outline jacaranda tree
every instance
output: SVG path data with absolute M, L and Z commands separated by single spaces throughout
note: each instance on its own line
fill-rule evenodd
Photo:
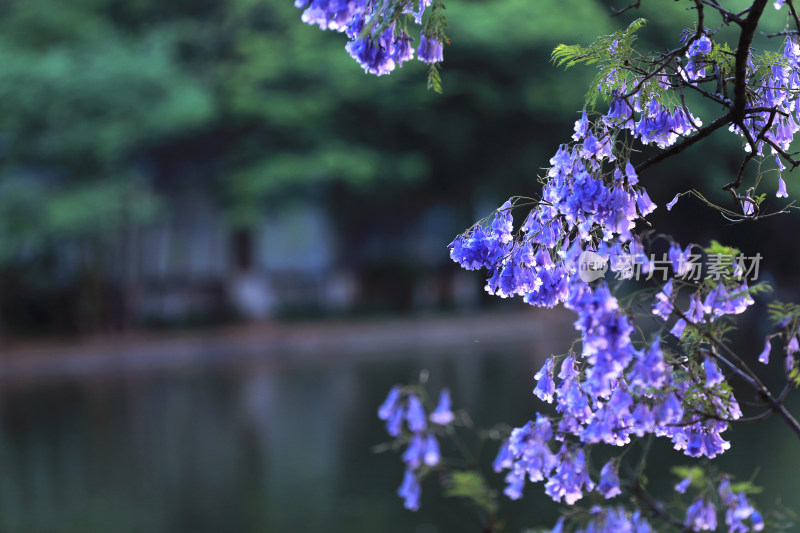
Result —
M 598 70 L 571 139 L 560 146 L 540 180 L 541 192 L 513 197 L 450 243 L 450 257 L 467 270 L 487 270 L 486 291 L 503 298 L 518 296 L 530 305 L 549 308 L 562 304 L 576 314 L 575 328 L 580 338 L 561 355 L 551 356 L 535 376 L 534 395 L 556 408 L 549 414 L 535 413 L 526 425 L 503 432 L 502 426 L 485 434 L 500 441 L 494 469 L 505 472 L 505 496 L 521 499 L 525 484 L 542 482 L 547 496 L 568 506 L 551 531 L 750 531 L 791 529 L 792 519 L 766 521 L 747 496 L 756 488 L 719 471 L 710 460 L 732 447 L 723 435 L 731 424 L 759 421 L 776 414 L 800 438 L 800 424 L 784 405 L 788 392 L 800 384 L 798 368 L 800 305 L 772 300 L 768 307 L 774 326 L 759 355 L 739 353 L 729 340 L 738 316 L 754 303 L 753 295 L 770 289 L 757 280 L 760 256 L 751 257 L 718 243 L 683 244 L 655 232 L 645 218 L 656 209 L 643 184 L 648 170 L 725 128 L 743 148 L 740 169 L 723 188 L 731 195 L 730 208 L 715 204 L 699 191 L 677 191 L 667 211 L 684 195 L 692 195 L 732 223 L 744 223 L 791 210 L 790 200 L 770 211 L 766 196 L 788 197 L 782 174 L 800 165 L 789 147 L 800 126 L 800 19 L 792 0 L 757 0 L 733 10 L 714 0 L 666 2 L 661 9 L 685 9 L 693 19 L 669 51 L 647 52 L 636 48 L 636 35 L 646 26 L 643 18 L 588 45 L 558 45 L 551 56 L 558 66 L 590 65 Z M 305 22 L 347 34 L 346 51 L 370 73 L 384 76 L 415 57 L 430 65 L 428 86 L 441 91 L 439 69 L 448 40 L 442 0 L 295 0 Z M 407 467 L 398 493 L 410 510 L 420 507 L 420 479 L 438 470 L 449 494 L 470 498 L 483 510 L 483 531 L 497 531 L 496 501 L 481 475 L 443 464 L 439 442 L 470 426 L 468 416 L 452 412 L 448 390 L 441 391 L 435 408 L 428 399 L 423 381 L 393 388 L 378 413 Z M 645 454 L 627 452 L 656 438 L 666 439 L 696 464 L 678 469 L 673 500 L 661 502 L 648 492 Z M 755 51 L 752 40 L 768 15 L 786 18 L 786 30 L 772 35 L 775 50 Z M 760 373 L 770 363 L 784 367 L 785 387 L 780 392 L 768 389 Z M 719 114 L 702 118 L 692 102 L 711 102 Z M 593 491 L 608 504 L 581 508 L 577 503 Z M 737 392 L 750 388 L 757 401 L 737 401 Z M 639 9 L 639 0 L 614 12 L 613 16 Z M 557 2 L 540 9 L 558 9 Z

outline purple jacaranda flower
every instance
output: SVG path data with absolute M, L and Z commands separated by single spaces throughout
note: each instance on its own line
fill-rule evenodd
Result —
M 601 470 L 601 476 L 599 484 L 597 486 L 597 490 L 607 499 L 613 498 L 615 496 L 621 494 L 620 483 L 619 477 L 617 472 L 617 468 L 613 461 L 608 461 Z
M 423 458 L 423 462 L 428 466 L 434 466 L 438 464 L 440 460 L 440 454 L 438 442 L 434 434 L 432 433 L 428 433 L 425 443 Z
M 393 412 L 390 416 L 386 423 L 386 429 L 388 434 L 393 437 L 397 437 L 401 434 L 402 430 L 402 423 L 405 417 L 405 412 L 402 406 L 398 406 Z
M 507 248 L 492 232 L 488 234 L 478 225 L 470 234 L 458 236 L 449 246 L 451 258 L 467 270 L 476 270 L 482 268 L 494 268 L 507 253 Z
M 390 390 L 385 400 L 378 410 L 378 418 L 385 421 L 390 418 L 397 408 L 401 389 L 399 386 L 395 385 Z
M 390 73 L 395 68 L 394 24 L 377 36 L 369 35 L 361 37 L 365 22 L 365 13 L 356 16 L 347 28 L 347 34 L 352 40 L 345 45 L 346 51 L 368 72 L 379 76 Z
M 420 43 L 417 50 L 417 56 L 420 61 L 427 63 L 437 63 L 443 61 L 443 46 L 441 42 L 434 37 L 430 36 L 426 36 L 423 32 L 420 37 Z
M 670 317 L 674 307 L 672 301 L 673 282 L 671 278 L 656 295 L 655 298 L 656 301 L 653 306 L 652 313 L 666 320 Z
M 750 192 L 748 191 L 743 199 L 740 200 L 744 216 L 749 216 L 753 215 L 755 210 L 754 203 L 751 196 Z
M 425 451 L 425 441 L 421 433 L 416 433 L 411 439 L 408 446 L 402 456 L 402 459 L 409 469 L 416 470 L 421 465 Z
M 798 340 L 796 335 L 793 335 L 786 346 L 786 350 L 787 354 L 792 355 L 800 350 L 800 345 L 798 345 Z
M 421 402 L 417 396 L 413 394 L 409 394 L 407 401 L 407 407 L 406 418 L 409 429 L 413 432 L 417 433 L 425 430 L 427 426 L 425 412 Z
M 627 178 L 629 185 L 634 185 L 638 183 L 638 176 L 632 164 L 628 160 L 625 167 L 625 174 Z
M 355 15 L 365 12 L 367 2 L 363 0 L 295 0 L 295 6 L 299 8 L 305 8 L 300 20 L 306 23 L 319 26 L 323 30 L 345 31 Z
M 536 386 L 533 391 L 536 396 L 548 403 L 552 403 L 555 390 L 555 384 L 553 380 L 553 358 L 548 358 L 544 366 L 535 374 L 534 378 L 537 382 Z
M 726 430 L 728 426 L 726 422 L 710 420 L 701 423 L 699 422 L 679 428 L 675 428 L 671 436 L 673 444 L 675 449 L 681 450 L 687 455 L 691 457 L 703 457 L 712 458 L 722 453 L 730 448 L 730 443 L 721 438 L 720 433 Z
M 681 195 L 679 192 L 666 206 L 666 207 L 669 212 L 672 209 L 679 199 Z
M 502 448 L 495 462 L 495 468 L 508 468 L 510 463 L 511 470 L 506 477 L 507 486 L 504 493 L 514 500 L 521 497 L 523 485 L 526 478 L 533 482 L 540 481 L 550 476 L 558 461 L 550 449 L 548 443 L 553 435 L 550 420 L 538 413 L 536 422 L 530 421 L 524 426 L 513 430 L 507 442 L 507 447 L 510 459 L 506 457 Z
M 413 40 L 407 32 L 402 31 L 399 35 L 395 37 L 393 59 L 398 67 L 402 66 L 405 61 L 411 60 L 414 56 L 414 50 L 411 46 L 411 41 Z
M 594 484 L 589 477 L 586 466 L 584 449 L 580 448 L 574 451 L 564 443 L 557 457 L 557 466 L 545 485 L 545 491 L 554 501 L 559 502 L 563 499 L 567 505 L 572 505 L 578 500 L 582 498 L 584 490 L 589 491 L 593 490 Z
M 493 469 L 495 472 L 499 472 L 503 470 L 511 468 L 513 464 L 513 456 L 506 441 L 500 447 L 497 455 L 493 463 Z
M 591 517 L 584 528 L 574 529 L 575 533 L 654 533 L 655 531 L 641 514 L 638 510 L 630 514 L 622 507 L 606 507 L 594 506 L 589 511 Z M 549 533 L 562 533 L 563 526 L 560 520 L 556 527 Z
M 692 481 L 690 477 L 687 477 L 674 486 L 674 490 L 680 494 L 684 494 L 690 485 Z
M 451 401 L 449 389 L 443 389 L 440 394 L 438 403 L 434 411 L 430 414 L 429 418 L 433 423 L 441 425 L 446 425 L 450 423 L 454 420 L 454 415 L 451 409 Z
M 678 244 L 673 242 L 670 246 L 668 253 L 668 257 L 671 262 L 673 270 L 678 277 L 682 277 L 689 273 L 695 265 L 692 261 L 693 258 L 691 252 L 692 244 L 688 245 L 685 250 L 682 250 Z
M 676 337 L 681 338 L 686 327 L 686 321 L 683 319 L 679 319 L 673 326 L 670 333 Z
M 492 236 L 504 244 L 511 242 L 513 238 L 512 232 L 513 228 L 513 220 L 511 212 L 512 206 L 511 200 L 507 200 L 498 210 L 491 226 Z
M 584 138 L 587 132 L 589 122 L 587 116 L 585 109 L 582 113 L 581 119 L 575 122 L 574 129 L 575 132 L 572 136 L 573 140 L 578 141 Z
M 654 411 L 657 425 L 663 425 L 674 424 L 681 421 L 683 417 L 683 408 L 680 400 L 674 392 L 670 392 L 660 397 L 654 406 Z
M 786 185 L 783 179 L 779 175 L 778 180 L 778 190 L 776 194 L 776 197 L 788 197 L 788 193 L 786 189 Z
M 705 375 L 706 387 L 714 387 L 724 381 L 724 377 L 715 361 L 711 357 L 706 357 L 703 364 Z
M 640 403 L 636 405 L 630 419 L 633 423 L 632 432 L 640 437 L 652 432 L 655 427 L 655 416 L 652 410 L 644 403 Z
M 648 348 L 642 352 L 637 352 L 636 360 L 627 377 L 630 386 L 632 390 L 638 393 L 645 394 L 650 390 L 660 389 L 665 384 L 669 382 L 670 377 L 660 345 L 659 339 L 657 337 Z
M 696 531 L 702 531 L 707 530 L 712 531 L 717 529 L 717 517 L 716 510 L 713 504 L 703 498 L 699 498 L 688 508 L 684 525 L 691 527 Z
M 640 110 L 638 106 L 638 102 L 631 105 L 621 98 L 615 96 L 610 104 L 608 113 L 602 119 L 603 123 L 610 127 L 617 127 L 621 129 L 628 129 L 632 134 L 635 130 L 635 113 Z
M 655 210 L 657 206 L 651 200 L 649 196 L 643 188 L 641 191 L 636 191 L 635 193 L 636 203 L 639 210 L 640 216 L 644 217 L 646 216 Z
M 513 500 L 517 500 L 521 498 L 525 482 L 526 473 L 522 465 L 514 465 L 509 473 L 505 477 L 506 486 L 504 489 L 504 494 L 509 498 Z
M 764 364 L 769 364 L 769 359 L 771 348 L 771 339 L 767 338 L 765 341 L 765 345 L 763 350 L 759 356 L 758 361 Z
M 406 469 L 404 475 L 403 481 L 397 492 L 398 495 L 404 499 L 404 504 L 405 508 L 414 511 L 419 510 L 419 503 L 421 492 L 419 481 L 411 470 Z
M 712 43 L 708 37 L 704 34 L 703 34 L 691 44 L 687 53 L 688 56 L 705 55 L 710 54 L 712 47 Z

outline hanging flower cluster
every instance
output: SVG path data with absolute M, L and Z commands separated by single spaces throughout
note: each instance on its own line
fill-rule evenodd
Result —
M 652 272 L 658 267 L 645 253 L 646 240 L 636 230 L 656 207 L 639 181 L 638 172 L 654 163 L 652 158 L 636 166 L 630 160 L 636 143 L 676 153 L 725 125 L 743 138 L 747 154 L 737 178 L 726 186 L 742 208 L 733 218 L 757 218 L 763 198 L 754 188 L 738 193 L 747 164 L 768 148 L 779 166 L 777 197 L 789 196 L 780 173 L 787 163 L 800 166 L 787 151 L 800 127 L 800 46 L 793 35 L 786 39 L 780 59 L 765 63 L 752 52 L 743 17 L 760 17 L 756 9 L 733 13 L 716 2 L 695 2 L 697 26 L 682 33 L 681 46 L 671 52 L 642 56 L 633 51 L 634 33 L 645 24 L 641 19 L 587 47 L 560 45 L 552 54 L 556 64 L 598 63 L 597 93 L 608 99 L 608 110 L 591 118 L 585 109 L 575 124 L 571 142 L 561 145 L 550 160 L 539 198 L 513 197 L 450 243 L 450 258 L 467 270 L 487 270 L 486 292 L 505 298 L 518 296 L 531 305 L 549 308 L 562 304 L 574 313 L 580 348 L 549 358 L 535 376 L 534 395 L 555 407 L 555 415 L 535 414 L 535 419 L 506 433 L 493 467 L 505 474 L 505 496 L 520 499 L 526 482 L 541 482 L 551 499 L 571 505 L 592 491 L 609 500 L 623 493 L 619 472 L 621 455 L 606 461 L 598 473 L 590 468 L 594 445 L 625 447 L 636 437 L 652 436 L 666 439 L 688 457 L 713 459 L 731 447 L 721 436 L 743 414 L 725 375 L 734 371 L 754 384 L 753 377 L 726 358 L 725 344 L 716 337 L 728 321 L 755 303 L 739 265 L 732 265 L 722 278 L 693 282 L 695 246 L 671 242 L 664 258 L 674 276 L 656 288 L 645 307 L 662 335 L 638 334 L 632 315 L 613 293 L 597 265 L 598 259 L 621 279 Z M 435 67 L 442 59 L 444 38 L 437 0 L 295 0 L 305 22 L 347 34 L 346 50 L 370 74 L 385 75 L 414 57 Z M 410 510 L 420 507 L 420 479 L 441 461 L 436 427 L 453 423 L 449 394 L 443 390 L 437 407 L 428 415 L 416 389 L 394 387 L 378 412 L 390 435 L 404 447 L 405 475 L 398 493 Z M 691 531 L 716 531 L 721 509 L 729 532 L 761 531 L 765 522 L 742 491 L 734 489 L 724 475 L 717 490 L 700 491 L 686 509 L 685 518 L 671 521 Z M 654 531 L 639 511 L 595 506 L 578 526 L 562 517 L 552 532 Z M 800 366 L 795 358 L 800 351 L 800 306 L 772 309 L 783 332 L 770 335 L 758 360 L 768 365 L 772 338 L 783 335 L 787 377 L 800 385 Z M 714 43 L 715 32 L 704 26 L 703 9 L 719 11 L 724 23 L 742 27 L 741 54 Z M 727 114 L 707 126 L 687 108 L 684 92 L 693 92 L 724 107 Z M 415 50 L 407 22 L 421 24 L 427 18 Z M 776 400 L 758 383 L 755 390 L 774 408 Z M 688 477 L 674 488 L 683 495 L 693 483 Z M 514 211 L 527 209 L 516 221 Z M 665 207 L 670 210 L 683 192 Z
M 415 50 L 412 44 L 415 40 L 407 31 L 407 24 L 401 24 L 398 15 L 386 5 L 369 0 L 295 0 L 295 6 L 304 10 L 301 19 L 306 23 L 319 26 L 322 30 L 331 30 L 345 33 L 350 40 L 345 47 L 347 51 L 368 73 L 380 76 L 388 74 L 407 61 L 414 58 Z M 443 35 L 435 19 L 422 30 L 416 50 L 416 55 L 419 60 L 429 64 L 438 63 L 443 60 Z M 422 24 L 423 16 L 433 0 L 410 0 L 400 12 L 418 24 Z
M 592 519 L 587 527 L 575 529 L 573 533 L 616 533 L 621 532 L 644 533 L 654 533 L 656 530 L 652 528 L 646 518 L 642 516 L 641 512 L 637 511 L 630 513 L 622 507 L 609 507 L 593 506 L 590 511 Z M 558 522 L 556 526 L 552 529 L 552 533 L 564 533 L 564 518 L 562 517 Z
M 407 391 L 399 386 L 394 386 L 390 390 L 384 402 L 378 409 L 378 417 L 386 423 L 386 429 L 391 437 L 400 437 L 404 435 L 407 439 L 407 446 L 402 456 L 406 467 L 402 483 L 397 493 L 403 499 L 405 507 L 410 510 L 418 510 L 421 495 L 420 480 L 425 471 L 439 464 L 440 458 L 440 449 L 434 428 L 429 427 L 428 420 L 435 426 L 448 426 L 455 418 L 451 410 L 450 392 L 446 389 L 441 391 L 438 404 L 434 411 L 427 415 L 422 402 L 416 393 Z M 405 424 L 406 432 L 402 431 Z
M 794 37 L 788 37 L 784 44 L 782 61 L 770 67 L 767 73 L 762 76 L 761 83 L 756 85 L 753 96 L 747 105 L 748 109 L 761 109 L 750 113 L 744 122 L 747 132 L 733 123 L 729 129 L 745 139 L 744 150 L 762 156 L 766 145 L 774 157 L 779 170 L 777 197 L 787 197 L 786 185 L 780 174 L 786 168 L 782 160 L 800 127 L 800 59 L 800 47 Z M 749 75 L 754 75 L 751 61 Z

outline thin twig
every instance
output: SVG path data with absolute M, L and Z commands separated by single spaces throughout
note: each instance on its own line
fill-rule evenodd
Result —
M 727 114 L 720 117 L 708 125 L 698 130 L 696 134 L 673 146 L 656 154 L 635 167 L 635 171 L 639 174 L 650 167 L 666 159 L 683 151 L 711 134 L 718 129 L 728 124 L 731 120 L 731 115 Z
M 639 9 L 641 2 L 641 0 L 637 0 L 637 1 L 621 9 L 617 9 L 610 7 L 613 12 L 612 17 L 618 16 L 622 14 L 631 9 Z
M 692 322 L 675 306 L 674 310 L 686 323 L 696 329 L 727 355 L 730 360 L 752 379 L 757 392 L 767 403 L 772 410 L 781 416 L 790 428 L 800 437 L 800 424 L 778 399 L 773 396 L 758 376 L 744 361 L 739 355 L 734 352 L 709 329 L 705 325 Z M 715 356 L 714 352 L 710 352 Z

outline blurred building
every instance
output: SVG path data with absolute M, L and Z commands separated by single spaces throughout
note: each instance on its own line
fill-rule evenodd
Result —
M 477 277 L 451 268 L 445 245 L 452 237 L 448 222 L 449 211 L 441 206 L 429 209 L 415 227 L 408 227 L 402 235 L 386 235 L 378 228 L 355 243 L 334 230 L 336 221 L 324 206 L 306 200 L 265 212 L 259 222 L 248 229 L 231 229 L 221 212 L 207 195 L 187 193 L 169 197 L 168 214 L 155 224 L 130 230 L 103 257 L 106 281 L 113 289 L 110 294 L 121 302 L 109 307 L 122 309 L 127 322 L 150 324 L 179 324 L 236 318 L 261 319 L 277 315 L 316 315 L 354 312 L 364 305 L 382 311 L 431 309 L 443 306 L 471 307 L 477 304 L 481 295 Z M 385 259 L 397 254 L 405 256 L 405 264 L 420 267 L 397 267 Z

